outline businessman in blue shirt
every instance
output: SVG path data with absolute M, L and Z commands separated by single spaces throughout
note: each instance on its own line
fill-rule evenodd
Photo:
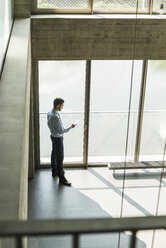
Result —
M 58 176 L 59 178 L 60 183 L 65 185 L 67 186 L 71 186 L 71 184 L 65 177 L 65 173 L 63 168 L 64 150 L 63 141 L 63 137 L 64 133 L 68 132 L 68 131 L 76 126 L 74 123 L 70 126 L 68 128 L 64 128 L 59 112 L 63 109 L 64 104 L 64 100 L 61 98 L 56 98 L 53 103 L 53 108 L 47 115 L 47 123 L 50 130 L 51 136 L 50 136 L 52 143 L 51 161 L 52 171 L 52 176 L 54 177 Z

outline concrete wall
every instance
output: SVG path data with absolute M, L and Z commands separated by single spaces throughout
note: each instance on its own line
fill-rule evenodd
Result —
M 29 145 L 29 119 L 30 97 L 31 67 L 31 58 L 30 54 L 31 50 L 30 45 L 30 19 L 19 19 L 15 20 L 4 66 L 2 77 L 0 83 L 0 162 L 0 220 L 6 220 L 27 219 L 27 203 L 28 181 L 28 167 Z M 13 244 L 7 242 L 10 241 L 2 241 L 2 247 L 13 247 Z
M 16 18 L 19 17 L 23 18 L 30 17 L 31 13 L 31 0 L 15 0 L 15 7 L 14 5 L 15 9 L 14 7 L 15 16 Z
M 135 18 L 126 19 L 110 18 L 101 18 L 98 16 L 91 18 L 86 17 L 79 19 L 76 17 L 69 18 L 66 16 L 62 18 L 55 17 L 55 18 L 32 18 L 32 52 L 33 59 L 45 60 L 62 59 L 133 59 L 133 55 L 135 59 L 166 59 L 166 19 L 162 19 L 161 17 L 152 17 L 156 19 L 139 18 L 136 21 Z M 135 48 L 134 45 L 135 38 L 136 39 Z

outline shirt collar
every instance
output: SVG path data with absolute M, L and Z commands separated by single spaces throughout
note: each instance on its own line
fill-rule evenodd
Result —
M 54 109 L 52 110 L 54 114 L 57 113 L 55 114 L 59 114 L 59 111 L 58 111 Z

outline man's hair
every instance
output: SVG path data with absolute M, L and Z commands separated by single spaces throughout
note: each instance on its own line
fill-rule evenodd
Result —
M 65 101 L 61 98 L 56 98 L 53 103 L 54 108 L 55 108 L 59 105 L 63 104 L 64 102 Z

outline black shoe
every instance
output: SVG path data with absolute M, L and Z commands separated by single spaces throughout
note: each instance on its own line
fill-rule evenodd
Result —
M 71 183 L 65 178 L 60 178 L 59 181 L 60 183 L 67 186 L 71 186 Z

